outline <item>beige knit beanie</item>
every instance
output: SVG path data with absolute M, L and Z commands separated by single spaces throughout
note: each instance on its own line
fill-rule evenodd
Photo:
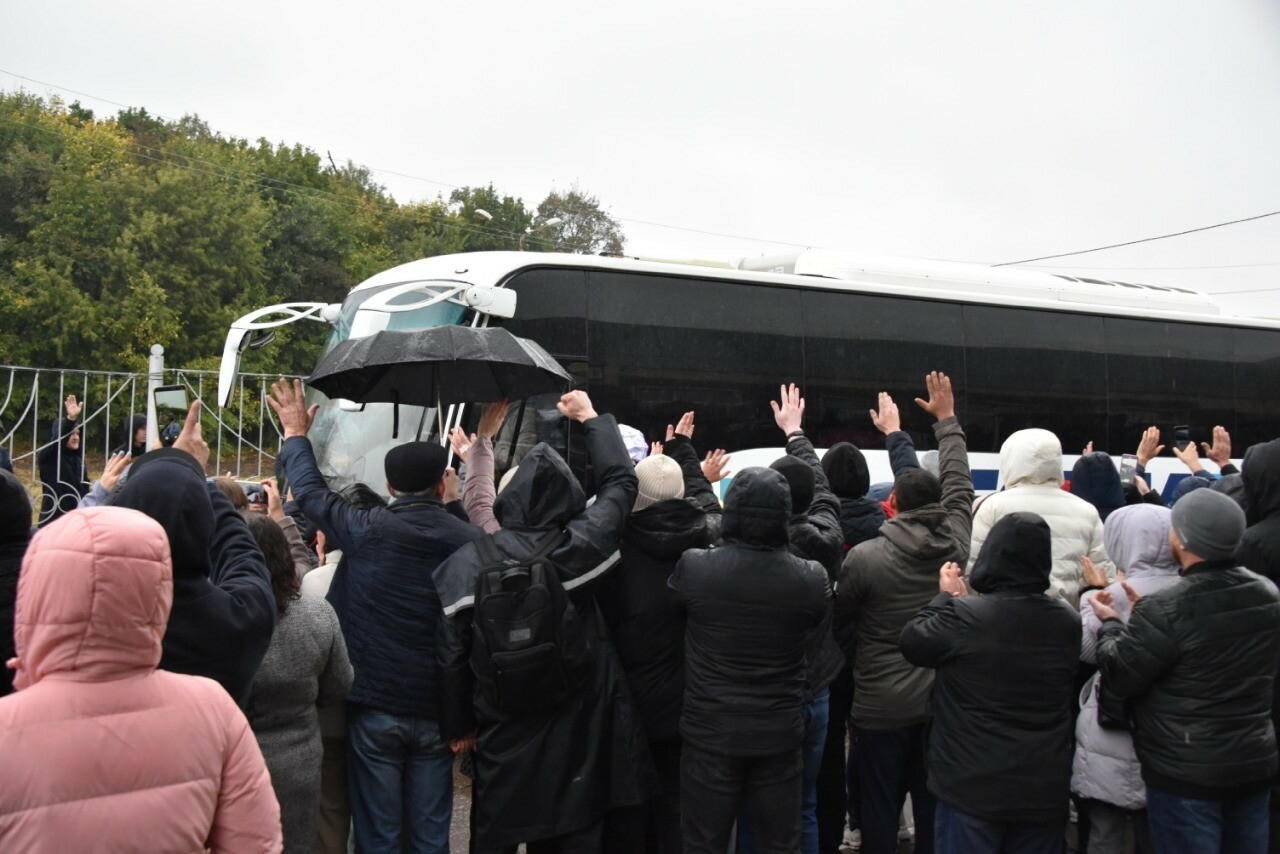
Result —
M 683 473 L 678 463 L 670 457 L 663 455 L 650 455 L 636 464 L 635 472 L 639 482 L 639 489 L 633 512 L 637 512 L 663 500 L 684 498 Z

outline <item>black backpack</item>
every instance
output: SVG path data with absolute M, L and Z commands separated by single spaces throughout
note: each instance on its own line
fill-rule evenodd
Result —
M 554 708 L 566 699 L 584 682 L 590 662 L 590 646 L 578 613 L 564 589 L 549 556 L 567 536 L 565 531 L 553 531 L 540 540 L 531 555 L 517 559 L 505 555 L 491 534 L 474 541 L 482 564 L 476 583 L 473 620 L 474 629 L 470 665 L 483 698 L 496 709 L 510 713 Z

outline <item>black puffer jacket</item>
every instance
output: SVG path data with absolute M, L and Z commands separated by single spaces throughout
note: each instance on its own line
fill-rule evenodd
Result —
M 1272 583 L 1254 573 L 1228 562 L 1204 562 L 1182 569 L 1180 581 L 1138 600 L 1127 627 L 1117 620 L 1104 620 L 1098 635 L 1098 663 L 1106 688 L 1121 697 L 1132 698 L 1136 720 L 1135 746 L 1147 784 L 1186 797 L 1217 800 L 1266 788 L 1277 769 L 1277 744 L 1271 717 L 1274 678 L 1280 666 L 1280 594 Z
M 809 439 L 801 434 L 788 439 L 786 450 L 788 455 L 808 465 L 815 477 L 813 496 L 808 507 L 798 513 L 794 512 L 788 522 L 788 536 L 792 553 L 804 559 L 819 563 L 827 573 L 828 583 L 833 586 L 844 554 L 842 530 L 839 517 L 839 502 L 831 490 L 826 474 Z M 810 641 L 808 673 L 806 679 L 807 698 L 811 698 L 833 681 L 847 664 L 845 654 L 835 640 L 832 628 L 832 614 L 828 613 Z
M 276 607 L 265 559 L 242 516 L 220 490 L 206 479 L 197 461 L 184 451 L 167 448 L 147 453 L 133 462 L 128 479 L 110 499 L 112 504 L 141 511 L 161 524 L 168 536 L 173 564 L 173 604 L 164 638 L 160 668 L 174 672 L 216 679 L 243 708 L 247 704 L 254 676 L 266 652 L 275 627 Z
M 1280 439 L 1251 446 L 1246 452 L 1240 476 L 1243 482 L 1249 524 L 1237 553 L 1237 560 L 1241 565 L 1280 584 Z
M 829 613 L 831 593 L 824 568 L 788 552 L 787 522 L 790 515 L 790 492 L 786 479 L 774 470 L 748 467 L 736 475 L 726 496 L 722 546 L 686 552 L 668 582 L 687 614 L 685 699 L 680 731 L 683 738 L 707 751 L 736 756 L 771 755 L 798 748 L 803 734 L 802 708 L 805 701 L 806 651 L 813 633 Z
M 0 667 L 15 655 L 14 627 L 16 594 L 22 561 L 31 536 L 32 504 L 24 486 L 11 472 L 0 470 Z M 0 676 L 0 698 L 11 693 L 15 672 L 5 666 Z
M 958 599 L 942 592 L 901 631 L 901 653 L 914 665 L 937 668 L 932 697 L 933 722 L 928 753 L 930 790 L 947 805 L 983 819 L 1007 822 L 1047 822 L 1066 817 L 1073 748 L 1072 702 L 1081 641 L 1080 616 L 1062 601 L 1046 594 L 1052 561 L 1049 526 L 1036 514 L 1015 511 L 999 520 L 993 527 L 970 573 L 972 594 Z
M 548 444 L 538 443 L 522 461 L 516 475 L 494 504 L 494 515 L 503 528 L 492 536 L 504 553 L 513 556 L 531 554 L 549 531 L 566 530 L 569 537 L 549 556 L 579 615 L 592 648 L 591 667 L 581 687 L 556 708 L 526 713 L 509 713 L 493 707 L 476 688 L 470 664 L 475 584 L 482 565 L 475 544 L 466 545 L 433 572 L 445 614 L 437 634 L 437 656 L 441 664 L 444 706 L 441 727 L 447 739 L 478 729 L 471 835 L 476 848 L 499 847 L 566 834 L 598 823 L 609 808 L 638 805 L 650 797 L 656 784 L 645 736 L 625 683 L 623 672 L 594 598 L 599 583 L 617 566 L 620 537 L 639 490 L 634 469 L 612 415 L 601 415 L 582 424 L 598 490 L 591 506 L 568 465 Z
M 597 598 L 624 670 L 649 741 L 669 740 L 677 737 L 684 692 L 684 639 L 685 617 L 667 583 L 680 557 L 689 549 L 709 547 L 712 540 L 705 513 L 683 499 L 669 499 L 630 515 L 620 548 L 621 563 L 602 580 Z

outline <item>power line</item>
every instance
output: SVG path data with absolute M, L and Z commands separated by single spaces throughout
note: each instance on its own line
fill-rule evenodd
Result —
M 1104 271 L 1117 270 L 1132 270 L 1137 271 L 1156 270 L 1169 271 L 1192 270 L 1207 270 L 1253 268 L 1276 266 L 1280 266 L 1280 261 L 1258 263 L 1221 265 L 1197 266 L 1156 266 L 1152 267 L 1132 266 L 1113 267 L 1109 266 L 1079 266 L 1057 265 L 1024 265 L 1031 267 L 1046 269 L 1071 270 L 1100 270 Z
M 1280 215 L 1280 210 L 1239 219 L 1181 231 L 1082 250 L 1032 258 L 1016 261 L 1004 262 L 992 265 L 993 267 L 1026 264 L 1036 261 L 1040 261 L 1089 253 L 1123 247 L 1186 235 L 1258 220 L 1273 216 Z

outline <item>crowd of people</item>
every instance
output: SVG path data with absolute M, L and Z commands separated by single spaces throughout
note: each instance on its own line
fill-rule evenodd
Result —
M 463 479 L 440 443 L 401 442 L 385 456 L 385 497 L 366 483 L 335 491 L 320 473 L 308 435 L 313 417 L 298 382 L 276 382 L 268 399 L 284 433 L 276 473 L 254 500 L 231 478 L 210 478 L 197 401 L 172 447 L 146 450 L 143 424 L 92 484 L 85 474 L 74 398 L 52 430 L 41 529 L 32 531 L 32 498 L 13 474 L 0 470 L 0 642 L 8 670 L 0 682 L 0 850 L 449 852 L 455 766 L 471 776 L 470 851 L 474 854 L 733 854 L 889 854 L 908 836 L 916 853 L 1065 852 L 1072 814 L 1077 852 L 1280 852 L 1280 766 L 1275 735 L 1280 689 L 1280 439 L 1248 448 L 1237 470 L 1227 430 L 1215 428 L 1212 442 L 1171 448 L 1189 469 L 1167 506 L 1143 472 L 1164 449 L 1156 426 L 1140 436 L 1132 479 L 1090 445 L 1065 477 L 1062 444 L 1048 430 L 1018 430 L 1002 444 L 999 492 L 976 497 L 950 379 L 935 371 L 915 404 L 930 418 L 937 449 L 917 452 L 893 398 L 882 392 L 870 418 L 884 435 L 894 480 L 874 485 L 862 450 L 844 441 L 819 454 L 804 430 L 804 398 L 792 384 L 770 406 L 785 452 L 774 464 L 733 472 L 722 501 L 713 484 L 730 474 L 724 450 L 695 451 L 695 412 L 683 413 L 660 438 L 641 436 L 574 390 L 558 401 L 562 416 L 581 425 L 590 465 L 586 488 L 555 449 L 540 443 L 498 477 L 493 443 L 507 417 L 506 401 L 486 406 L 475 433 L 449 436 Z

